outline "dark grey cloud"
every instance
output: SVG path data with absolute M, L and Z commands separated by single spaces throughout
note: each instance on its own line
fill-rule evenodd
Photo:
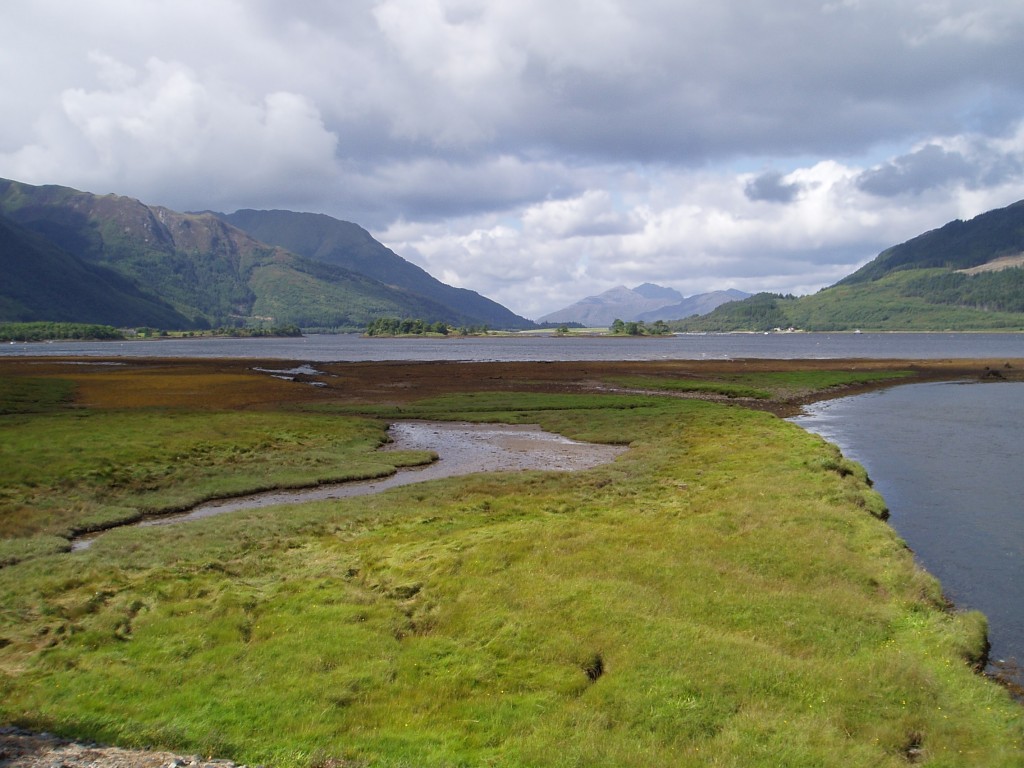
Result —
M 385 227 L 389 221 L 388 215 L 381 215 L 381 200 L 387 200 L 392 208 L 401 210 L 405 218 L 426 221 L 442 220 L 455 212 L 460 216 L 471 216 L 523 207 L 539 199 L 570 197 L 584 190 L 583 181 L 568 167 L 558 163 L 526 162 L 514 157 L 459 158 L 456 162 L 443 157 L 412 158 L 388 164 L 362 164 L 352 167 L 336 191 L 335 202 L 363 219 L 367 227 Z
M 953 185 L 961 185 L 970 189 L 999 184 L 1021 174 L 1021 159 L 984 145 L 972 148 L 970 157 L 959 151 L 951 151 L 934 144 L 929 144 L 913 152 L 896 158 L 862 173 L 856 180 L 857 187 L 870 194 L 882 197 L 893 197 L 906 194 L 919 195 L 930 190 Z
M 172 6 L 98 0 L 86 7 L 60 0 L 39 0 L 4 10 L 10 38 L 0 50 L 0 103 L 6 118 L 0 129 L 0 153 L 33 144 L 40 156 L 57 150 L 40 139 L 65 128 L 60 145 L 74 141 L 61 100 L 65 92 L 78 90 L 116 104 L 153 59 L 188 69 L 192 86 L 207 88 L 209 98 L 257 105 L 271 93 L 286 92 L 306 98 L 337 142 L 336 155 L 341 167 L 394 166 L 441 158 L 455 174 L 507 157 L 575 166 L 642 163 L 697 167 L 741 157 L 849 156 L 920 135 L 1004 131 L 1024 114 L 1024 8 L 995 0 L 950 0 L 940 6 L 923 2 L 794 0 L 785 4 L 636 0 L 582 6 L 571 3 L 362 0 L 292 4 L 183 1 Z M 138 97 L 123 118 L 159 120 L 163 116 Z M 399 207 L 411 196 L 379 200 L 380 217 L 418 214 Z M 457 216 L 466 199 L 456 196 L 433 213 Z M 120 83 L 108 77 L 117 65 L 128 75 Z M 209 181 L 196 172 L 195 190 L 209 189 Z M 196 114 L 196 126 L 206 127 L 213 115 Z M 181 159 L 167 152 L 168 167 L 181 167 Z M 110 65 L 97 66 L 96 53 Z
M 622 12 L 622 38 L 628 41 L 608 52 L 608 66 L 599 60 L 534 51 L 519 80 L 529 98 L 529 121 L 505 123 L 497 136 L 559 153 L 586 154 L 609 161 L 658 160 L 696 164 L 734 155 L 830 153 L 853 154 L 895 135 L 908 136 L 927 131 L 955 133 L 969 123 L 980 130 L 1006 127 L 1006 111 L 1019 116 L 1024 74 L 1007 67 L 1009 61 L 1021 62 L 1022 14 L 975 9 L 963 2 L 946 4 L 950 18 L 938 17 L 924 4 L 870 2 L 829 4 L 797 2 L 755 12 L 739 3 L 653 5 L 639 1 Z M 619 65 L 615 56 L 628 48 L 627 63 Z M 976 98 L 981 87 L 988 93 L 984 104 Z M 957 11 L 973 17 L 960 22 Z
M 746 184 L 744 191 L 746 197 L 752 201 L 758 201 L 782 203 L 790 203 L 796 198 L 802 188 L 801 184 L 783 182 L 783 174 L 776 171 L 769 171 L 753 179 Z
M 880 166 L 864 172 L 856 182 L 860 189 L 871 194 L 884 197 L 891 197 L 903 194 L 916 194 L 952 183 L 973 180 L 979 169 L 958 152 L 950 152 L 934 144 L 930 144 L 910 154 L 899 157 Z

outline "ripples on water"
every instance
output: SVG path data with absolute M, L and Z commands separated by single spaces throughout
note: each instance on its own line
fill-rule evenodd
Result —
M 900 533 L 924 567 L 941 581 L 946 594 L 958 607 L 982 610 L 989 619 L 993 659 L 1024 659 L 1024 464 L 1019 439 L 1024 432 L 1024 383 L 1002 382 L 998 383 L 949 383 L 906 385 L 862 395 L 814 404 L 793 421 L 838 445 L 846 456 L 863 464 L 892 511 L 889 523 Z

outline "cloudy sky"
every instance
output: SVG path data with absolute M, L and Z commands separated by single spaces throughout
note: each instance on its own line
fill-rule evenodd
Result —
M 361 224 L 398 253 L 450 284 L 471 288 L 532 319 L 618 285 L 654 282 L 690 294 L 725 288 L 807 293 L 834 282 L 888 246 L 937 226 L 1024 198 L 1024 2 L 1014 0 L 329 0 L 5 0 L 0 7 L 0 176 L 35 184 L 61 184 L 97 193 L 116 192 L 180 210 L 274 208 L 321 212 Z

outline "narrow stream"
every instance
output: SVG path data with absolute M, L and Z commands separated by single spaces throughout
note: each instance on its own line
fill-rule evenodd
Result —
M 207 502 L 185 512 L 146 518 L 130 525 L 146 527 L 176 524 L 241 510 L 367 495 L 408 484 L 482 472 L 530 470 L 571 471 L 586 469 L 610 462 L 626 450 L 625 446 L 604 445 L 574 441 L 531 425 L 484 424 L 447 422 L 406 421 L 393 423 L 389 430 L 390 442 L 380 450 L 430 450 L 438 455 L 438 460 L 428 465 L 403 469 L 390 476 L 371 480 L 321 485 L 309 488 L 267 492 Z M 72 539 L 72 551 L 85 550 L 104 532 L 96 532 Z

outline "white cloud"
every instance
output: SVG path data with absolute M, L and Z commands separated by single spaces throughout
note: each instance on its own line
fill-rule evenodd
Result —
M 522 215 L 523 227 L 531 237 L 563 239 L 577 237 L 623 234 L 636 229 L 638 223 L 635 218 L 615 209 L 611 195 L 607 190 L 586 190 L 577 197 L 555 200 L 547 200 L 530 206 Z
M 797 168 L 780 177 L 798 190 L 786 203 L 750 198 L 749 183 L 763 174 L 698 171 L 666 171 L 648 176 L 643 195 L 615 207 L 607 190 L 587 190 L 570 198 L 533 204 L 500 221 L 484 216 L 443 227 L 406 223 L 378 235 L 398 252 L 408 255 L 435 274 L 447 267 L 459 276 L 459 284 L 485 293 L 529 317 L 537 317 L 620 284 L 633 285 L 647 281 L 668 285 L 688 294 L 732 287 L 753 292 L 761 290 L 805 294 L 837 281 L 889 246 L 957 218 L 966 218 L 1011 201 L 1024 185 L 1024 173 L 1019 172 L 996 194 L 982 195 L 961 179 L 932 195 L 927 205 L 918 205 L 917 196 L 882 197 L 864 189 L 859 181 L 869 169 L 828 160 Z M 1013 140 L 1001 143 L 1006 162 L 1024 159 Z M 602 216 L 609 216 L 616 225 L 601 229 Z M 962 137 L 951 143 L 972 144 Z
M 838 279 L 882 248 L 956 217 L 968 217 L 1024 196 L 1024 4 L 992 0 L 793 0 L 787 3 L 681 0 L 361 0 L 283 4 L 269 0 L 181 0 L 171 2 L 38 0 L 5 5 L 0 64 L 0 176 L 124 194 L 181 209 L 271 207 L 321 211 L 368 226 L 397 251 L 446 281 L 477 290 L 533 317 L 622 283 L 659 282 L 689 293 L 726 287 L 806 292 Z
M 107 88 L 65 90 L 60 96 L 59 111 L 46 115 L 39 141 L 0 159 L 20 181 L 51 183 L 50 174 L 59 174 L 66 183 L 148 197 L 163 195 L 157 202 L 188 207 L 200 202 L 208 206 L 240 196 L 231 186 L 263 185 L 265 194 L 300 196 L 298 182 L 331 183 L 338 169 L 336 157 L 337 137 L 326 129 L 316 107 L 305 96 L 284 92 L 268 93 L 258 100 L 248 100 L 225 84 L 200 80 L 187 65 L 150 58 L 139 73 L 106 54 L 93 54 Z M 205 188 L 203 201 L 196 198 L 195 187 Z

